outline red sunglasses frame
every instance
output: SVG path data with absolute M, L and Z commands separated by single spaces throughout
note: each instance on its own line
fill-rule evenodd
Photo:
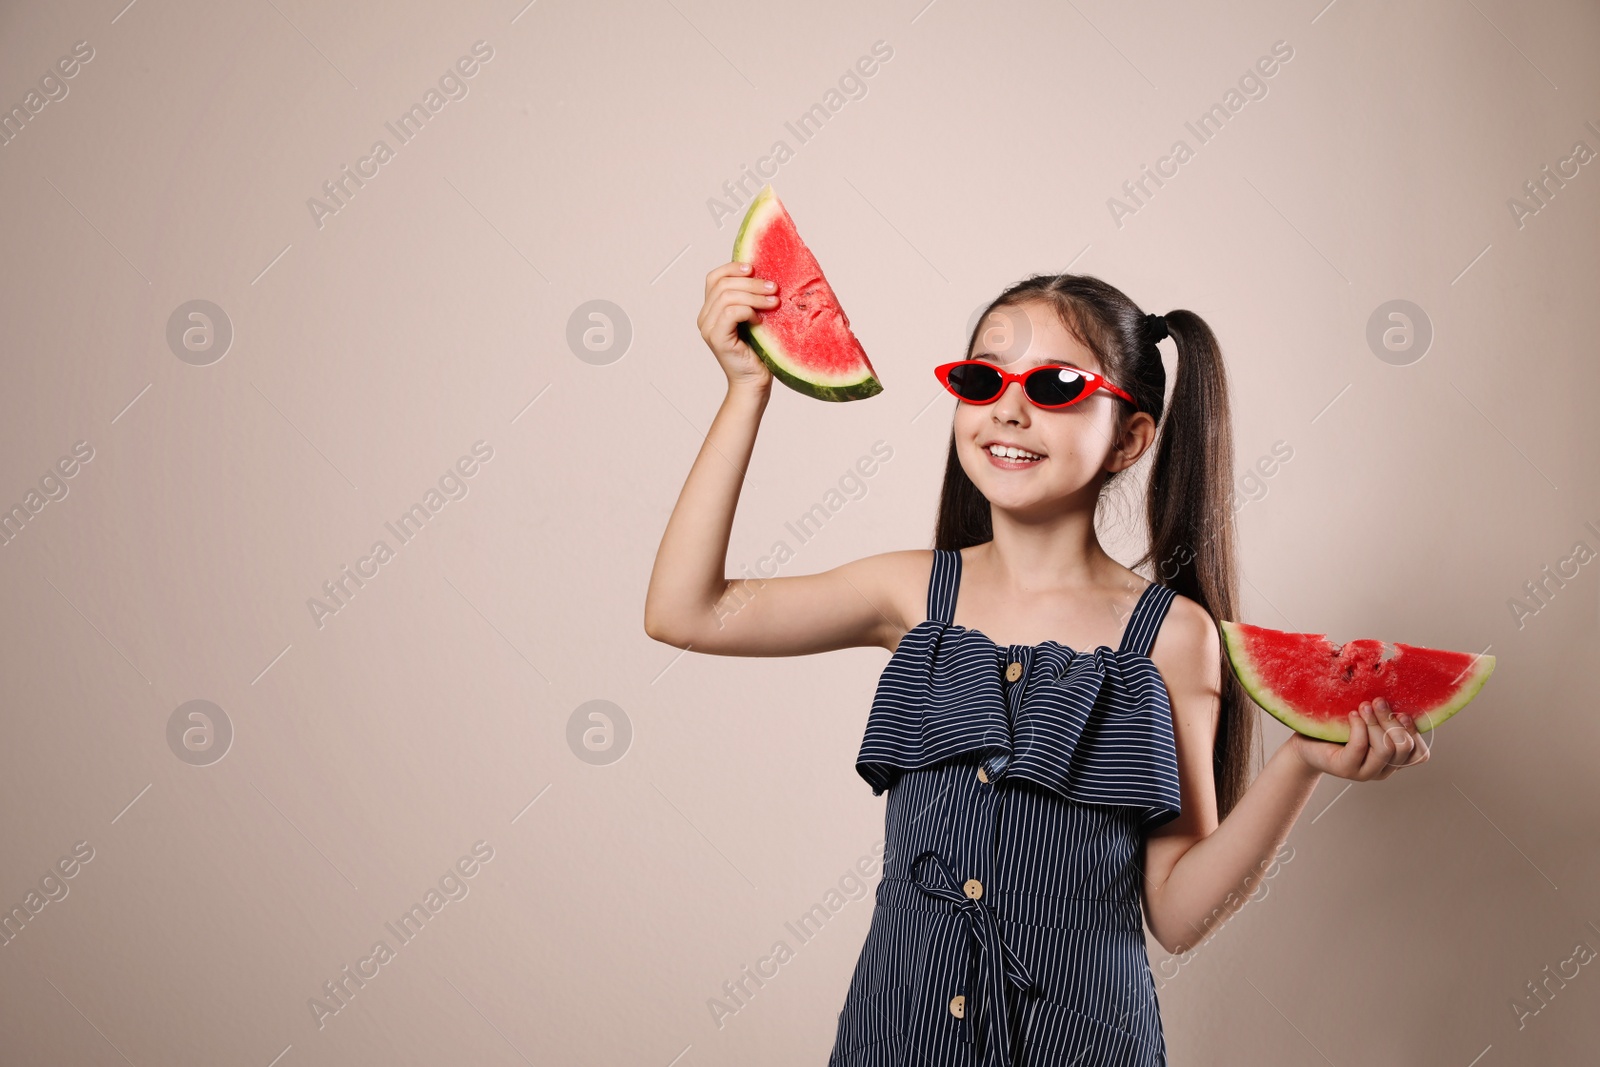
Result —
M 1013 381 L 1022 384 L 1024 397 L 1035 406 L 1045 410 L 1059 410 L 1078 404 L 1102 388 L 1133 405 L 1135 411 L 1139 410 L 1138 402 L 1128 393 L 1098 374 L 1073 367 L 1064 367 L 1059 364 L 1041 364 L 1019 373 L 1014 373 L 989 361 L 977 359 L 965 359 L 943 364 L 934 369 L 936 376 L 945 389 L 964 403 L 984 405 L 996 402 Z M 1085 380 L 1086 386 L 1079 395 L 1062 404 L 1050 405 L 1040 403 L 1027 393 L 1026 379 L 1031 375 L 1046 371 L 1058 371 L 1062 369 L 1072 370 Z M 960 366 L 973 364 L 980 365 L 996 371 L 1002 378 L 1001 386 L 989 400 L 972 400 L 960 395 L 950 384 L 949 377 L 952 370 Z

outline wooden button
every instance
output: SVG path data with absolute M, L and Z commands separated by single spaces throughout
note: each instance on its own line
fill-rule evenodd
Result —
M 949 1010 L 952 1015 L 958 1018 L 964 1017 L 964 1005 L 965 999 L 964 995 L 956 995 L 949 1003 Z
M 977 776 L 979 780 L 987 784 L 990 780 L 985 768 L 980 765 L 977 770 Z
M 983 889 L 982 883 L 974 878 L 966 881 L 963 886 L 964 893 L 970 898 L 976 900 L 982 897 Z
M 1021 677 L 1023 669 L 1022 664 L 1018 661 L 1013 661 L 1007 667 L 1005 673 L 1006 679 L 1011 682 L 1015 682 Z

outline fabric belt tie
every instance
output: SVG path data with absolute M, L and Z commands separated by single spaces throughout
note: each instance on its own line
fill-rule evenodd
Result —
M 1024 994 L 1033 991 L 1037 986 L 1021 959 L 1000 935 L 998 922 L 991 907 L 982 900 L 968 897 L 943 857 L 934 849 L 921 852 L 911 865 L 911 880 L 925 893 L 957 904 L 971 937 L 981 948 L 978 1009 L 982 1024 L 977 1033 L 983 1038 L 981 1052 L 985 1067 L 1012 1067 L 1007 1001 L 1004 995 L 1005 983 L 1009 982 Z M 941 884 L 925 883 L 919 876 L 922 859 L 932 856 L 943 879 Z M 973 1012 L 963 1012 L 964 1027 L 971 1031 Z

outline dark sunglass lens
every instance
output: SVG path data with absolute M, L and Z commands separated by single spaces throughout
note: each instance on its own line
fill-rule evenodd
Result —
M 1054 406 L 1069 403 L 1083 394 L 1087 382 L 1078 371 L 1065 367 L 1058 367 L 1038 371 L 1030 375 L 1026 383 L 1026 392 L 1037 403 Z
M 951 369 L 948 378 L 950 387 L 963 399 L 974 401 L 984 401 L 992 398 L 998 393 L 1001 382 L 1000 376 L 993 368 L 972 364 L 963 364 Z

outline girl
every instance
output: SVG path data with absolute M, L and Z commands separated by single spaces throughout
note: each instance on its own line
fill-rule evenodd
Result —
M 709 272 L 698 328 L 728 377 L 728 391 L 666 526 L 644 607 L 647 634 L 677 647 L 721 655 L 784 656 L 877 644 L 892 652 L 877 688 L 856 768 L 877 795 L 887 791 L 885 864 L 868 933 L 839 1016 L 829 1066 L 1166 1064 L 1166 1052 L 1143 928 L 1171 953 L 1186 952 L 1252 894 L 1323 773 L 1364 782 L 1428 759 L 1413 721 L 1379 701 L 1351 711 L 1352 740 L 1341 745 L 1293 734 L 1249 782 L 1254 715 L 1222 656 L 1215 620 L 1238 618 L 1231 516 L 1232 449 L 1225 375 L 1213 331 L 1192 311 L 1147 316 L 1120 290 L 1087 275 L 1031 276 L 991 302 L 969 342 L 967 358 L 934 371 L 957 402 L 933 548 L 874 554 L 819 574 L 768 579 L 728 611 L 725 555 L 736 502 L 771 386 L 771 374 L 735 330 L 784 298 L 745 264 L 730 262 Z M 1152 583 L 1110 557 L 1096 539 L 1095 512 L 1104 490 L 1154 446 L 1147 507 Z M 1163 427 L 1165 373 L 1156 342 L 1170 335 L 1177 349 L 1176 380 Z

